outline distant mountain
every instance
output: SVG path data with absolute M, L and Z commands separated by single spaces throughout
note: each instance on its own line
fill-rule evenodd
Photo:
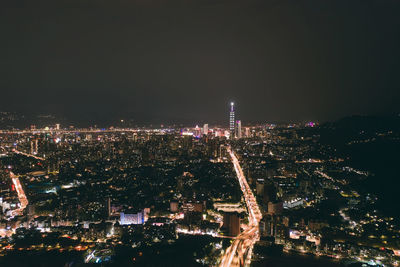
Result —
M 53 126 L 57 123 L 64 124 L 66 123 L 66 119 L 62 117 L 51 114 L 23 114 L 15 112 L 4 111 L 0 111 L 0 129 L 14 129 L 12 128 L 23 129 L 28 128 L 32 125 L 34 125 L 38 128 L 49 126 Z
M 396 114 L 397 115 L 379 116 L 356 116 L 346 117 L 337 121 L 326 123 L 321 126 L 321 141 L 329 144 L 330 143 L 338 145 L 343 145 L 353 141 L 366 140 L 370 138 L 377 138 L 385 136 L 399 137 L 400 131 L 400 115 Z
M 400 150 L 400 116 L 395 115 L 389 116 L 358 116 L 348 117 L 335 122 L 325 124 L 319 129 L 322 143 L 333 147 L 338 154 L 342 157 L 349 160 L 345 163 L 361 170 L 366 170 L 374 174 L 365 181 L 362 187 L 369 192 L 374 193 L 379 196 L 379 202 L 380 208 L 388 214 L 396 217 L 400 219 L 400 207 L 393 203 L 398 203 L 399 199 L 398 190 L 400 183 L 398 175 L 398 167 L 400 164 L 400 158 L 398 154 Z

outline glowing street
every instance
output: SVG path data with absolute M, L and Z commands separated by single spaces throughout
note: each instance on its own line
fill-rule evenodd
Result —
M 233 242 L 231 246 L 227 249 L 221 261 L 220 266 L 249 266 L 251 261 L 252 251 L 253 247 L 255 243 L 259 238 L 259 221 L 263 218 L 255 198 L 246 180 L 239 162 L 232 149 L 229 146 L 227 149 L 231 157 L 232 162 L 234 166 L 247 207 L 249 216 L 249 223 L 248 228 L 243 231 Z

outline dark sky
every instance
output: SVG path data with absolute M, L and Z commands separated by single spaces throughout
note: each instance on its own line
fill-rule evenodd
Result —
M 29 0 L 0 5 L 0 109 L 9 111 L 57 113 L 77 119 L 112 119 L 120 117 L 130 118 L 142 122 L 219 122 L 227 120 L 229 101 L 234 100 L 237 104 L 238 116 L 244 121 L 263 121 L 330 120 L 348 115 L 399 112 L 400 92 L 400 1 L 340 0 L 291 1 L 214 0 L 153 1 L 149 0 L 45 1 Z

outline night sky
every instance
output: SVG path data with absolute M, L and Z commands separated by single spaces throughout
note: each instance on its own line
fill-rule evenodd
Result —
M 55 113 L 82 120 L 110 120 L 121 117 L 143 122 L 158 122 L 213 123 L 227 121 L 230 100 L 236 101 L 238 117 L 245 123 L 259 121 L 333 120 L 348 115 L 399 112 L 400 92 L 400 2 L 383 0 L 285 1 L 224 0 L 140 1 L 116 0 L 80 1 L 41 1 L 29 0 L 0 5 L 0 110 L 34 113 Z

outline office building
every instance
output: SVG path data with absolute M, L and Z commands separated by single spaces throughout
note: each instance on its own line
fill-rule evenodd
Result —
M 250 137 L 250 129 L 251 128 L 247 127 L 245 129 L 245 136 L 246 138 Z
M 120 223 L 121 225 L 138 224 L 143 224 L 144 222 L 144 216 L 143 212 L 133 213 L 126 214 L 123 212 L 121 212 L 120 215 Z
M 208 124 L 204 124 L 203 127 L 203 135 L 208 135 L 209 127 L 208 129 Z
M 229 212 L 231 213 L 224 213 L 223 218 L 223 227 L 225 231 L 226 231 L 228 236 L 236 236 L 240 234 L 240 219 L 238 213 L 234 212 Z
M 177 201 L 171 201 L 170 204 L 170 211 L 173 212 L 178 212 L 178 209 L 179 205 Z
M 236 123 L 236 133 L 235 137 L 238 138 L 242 138 L 242 135 L 241 122 L 239 119 Z

